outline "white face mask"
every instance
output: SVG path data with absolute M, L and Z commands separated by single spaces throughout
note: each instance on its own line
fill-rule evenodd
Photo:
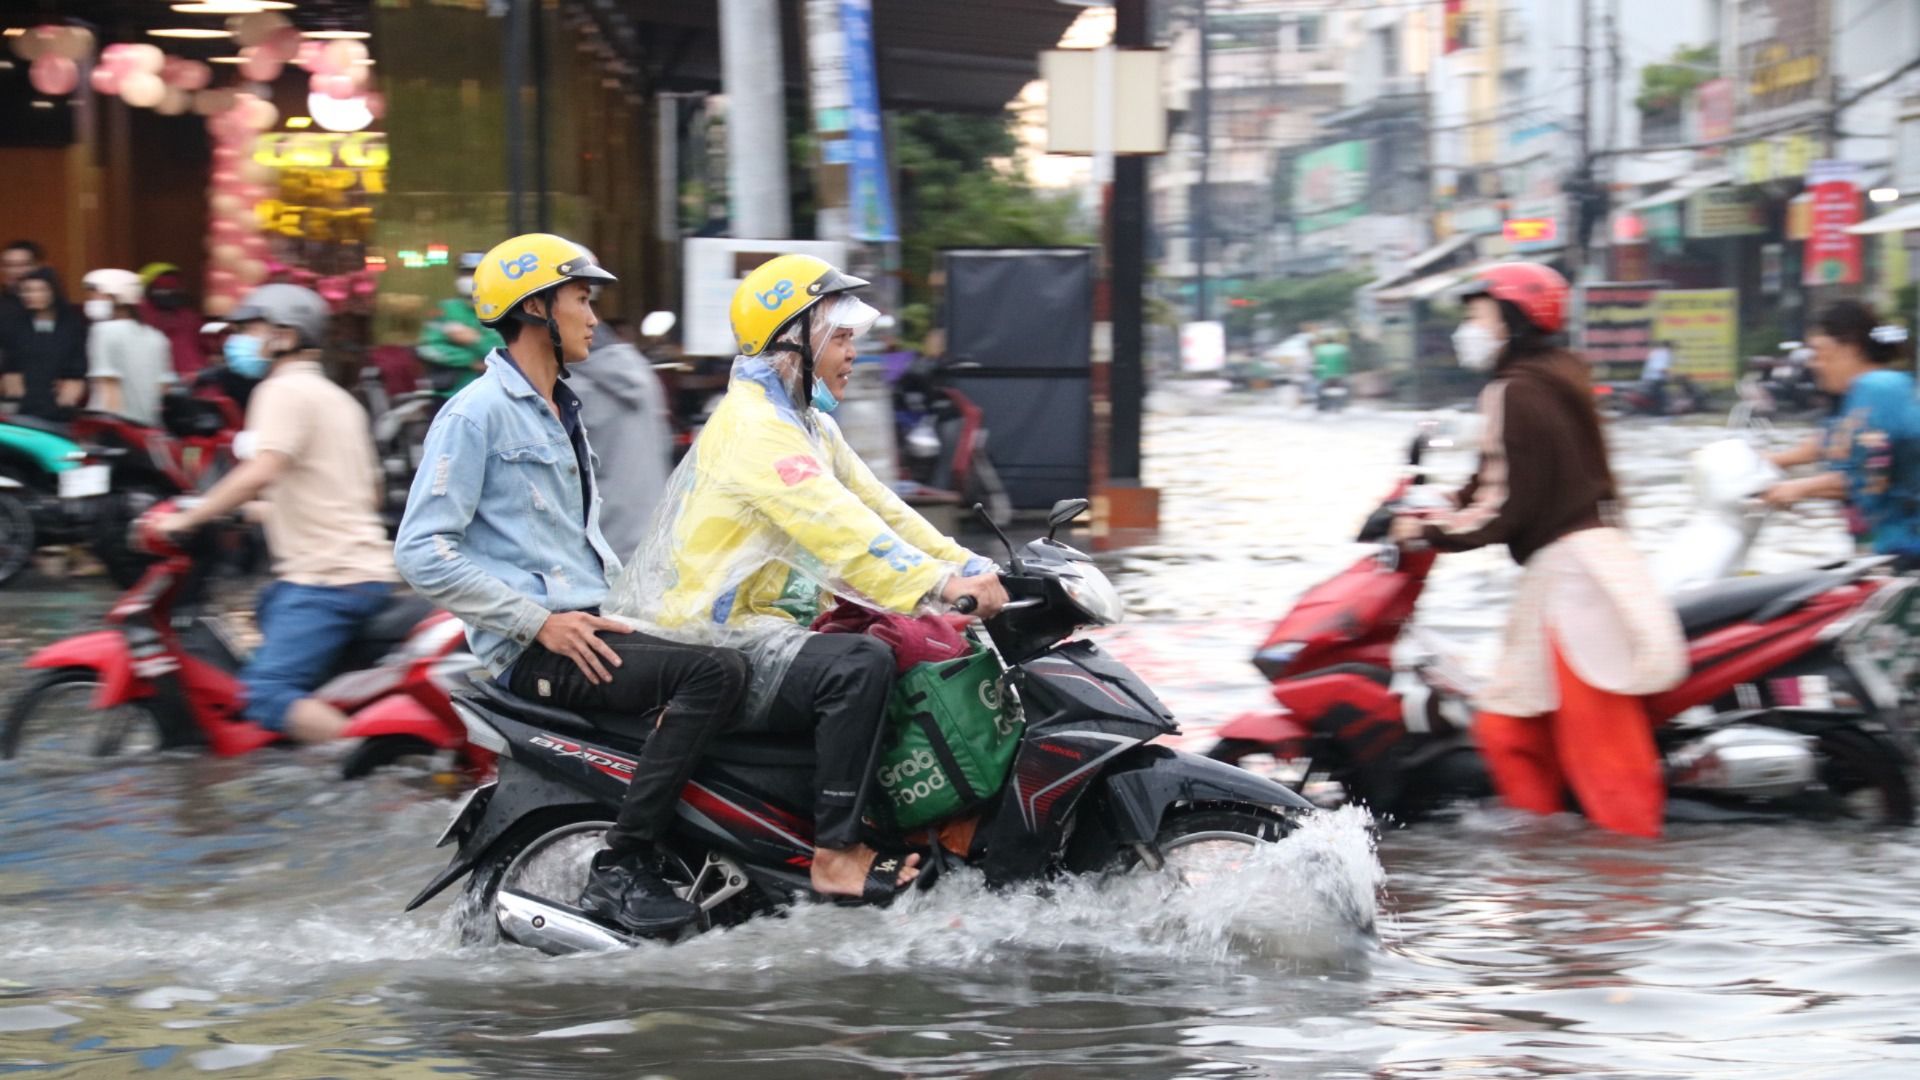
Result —
M 116 307 L 112 300 L 104 299 L 89 299 L 83 303 L 83 311 L 87 318 L 93 321 L 107 321 L 114 318 Z
M 1485 371 L 1491 368 L 1504 342 L 1479 323 L 1468 321 L 1459 325 L 1451 337 L 1458 362 L 1461 367 L 1473 371 Z

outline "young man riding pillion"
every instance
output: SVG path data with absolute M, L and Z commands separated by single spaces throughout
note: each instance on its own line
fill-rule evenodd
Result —
M 747 663 L 737 651 L 664 640 L 600 615 L 610 575 L 621 568 L 599 528 L 601 499 L 578 399 L 565 384 L 566 366 L 587 359 L 597 321 L 591 305 L 591 287 L 616 280 L 583 247 L 555 235 L 533 234 L 512 239 L 489 251 L 474 272 L 473 304 L 482 323 L 499 331 L 507 344 L 486 357 L 486 372 L 447 402 L 431 426 L 395 545 L 396 565 L 417 591 L 462 619 L 473 651 L 511 692 L 542 704 L 627 718 L 633 736 L 646 738 L 629 787 L 579 904 L 595 916 L 637 934 L 666 933 L 693 920 L 698 911 L 662 880 L 655 846 L 669 825 L 678 796 L 708 741 L 734 721 L 746 683 Z
M 753 668 L 743 730 L 813 735 L 816 743 L 814 892 L 883 900 L 916 877 L 918 855 L 875 851 L 861 840 L 862 808 L 875 771 L 881 724 L 894 673 L 894 657 L 883 643 L 861 635 L 812 633 L 807 628 L 831 593 L 880 610 L 907 613 L 973 596 L 983 619 L 997 613 L 1007 599 L 992 564 L 939 533 L 874 476 L 848 445 L 829 415 L 838 405 L 852 375 L 856 337 L 872 326 L 879 313 L 851 294 L 868 283 L 809 256 L 785 255 L 752 270 L 732 297 L 731 322 L 739 351 L 725 398 L 671 479 L 645 543 L 616 584 L 608 610 L 638 618 L 665 636 L 746 650 Z

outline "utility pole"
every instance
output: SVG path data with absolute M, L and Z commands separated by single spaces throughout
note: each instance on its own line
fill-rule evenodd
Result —
M 735 237 L 759 239 L 787 239 L 791 235 L 781 22 L 779 0 L 719 0 L 723 88 L 727 98 L 726 128 L 728 161 L 729 231 Z
M 1577 150 L 1573 173 L 1564 185 L 1566 209 L 1573 225 L 1571 242 L 1568 246 L 1570 277 L 1577 284 L 1585 269 L 1594 183 L 1593 175 L 1592 42 L 1592 0 L 1578 0 L 1579 94 L 1579 114 Z
M 1109 226 L 1110 245 L 1108 287 L 1111 327 L 1111 361 L 1109 375 L 1110 416 L 1107 483 L 1117 488 L 1140 486 L 1142 418 L 1145 387 L 1145 245 L 1147 226 L 1147 158 L 1140 155 L 1114 156 Z M 1116 0 L 1112 46 L 1121 49 L 1149 47 L 1148 0 Z
M 1207 321 L 1209 317 L 1208 278 L 1208 259 L 1211 231 L 1210 222 L 1209 174 L 1211 151 L 1210 50 L 1206 0 L 1196 0 L 1198 39 L 1198 69 L 1199 83 L 1194 111 L 1199 135 L 1198 182 L 1192 190 L 1190 213 L 1190 245 L 1196 268 L 1195 321 Z

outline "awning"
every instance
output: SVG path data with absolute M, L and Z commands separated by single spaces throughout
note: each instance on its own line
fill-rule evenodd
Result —
M 1367 288 L 1376 290 L 1399 283 L 1466 247 L 1476 239 L 1478 234 L 1467 232 L 1460 232 L 1429 248 L 1408 260 L 1390 273 L 1369 284 Z
M 1386 302 L 1427 302 L 1454 288 L 1465 285 L 1486 269 L 1502 261 L 1489 259 L 1480 261 L 1465 267 L 1457 268 L 1422 277 L 1406 283 L 1374 292 L 1376 300 Z
M 1645 210 L 1681 201 L 1702 190 L 1714 187 L 1733 183 L 1733 175 L 1725 170 L 1709 170 L 1684 176 L 1662 191 L 1625 205 L 1621 209 L 1627 211 Z
M 1920 203 L 1913 203 L 1893 210 L 1847 228 L 1848 233 L 1860 235 L 1871 235 L 1920 229 Z

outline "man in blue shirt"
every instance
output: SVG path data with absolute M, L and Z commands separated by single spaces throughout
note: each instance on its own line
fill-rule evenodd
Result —
M 1778 467 L 1820 463 L 1826 471 L 1774 484 L 1764 495 L 1769 504 L 1783 507 L 1804 499 L 1821 498 L 1847 501 L 1850 531 L 1876 553 L 1898 556 L 1904 563 L 1920 564 L 1920 407 L 1915 406 L 1915 381 L 1909 373 L 1889 369 L 1901 356 L 1908 335 L 1902 327 L 1879 324 L 1870 308 L 1856 301 L 1840 301 L 1824 310 L 1808 342 L 1814 353 L 1811 366 L 1820 388 L 1841 402 L 1820 433 L 1797 448 L 1772 456 Z
M 507 346 L 488 355 L 486 372 L 442 407 L 429 432 L 395 545 L 396 566 L 417 591 L 463 620 L 471 648 L 511 692 L 546 705 L 629 717 L 630 737 L 646 739 L 625 798 L 579 903 L 587 912 L 636 934 L 666 933 L 693 920 L 698 911 L 662 879 L 655 845 L 671 822 L 679 794 L 710 738 L 732 723 L 747 682 L 747 660 L 734 650 L 687 645 L 639 633 L 598 613 L 619 564 L 600 531 L 600 502 L 578 397 L 564 384 L 565 366 L 587 359 L 596 322 L 589 284 L 614 281 L 583 247 L 559 237 L 535 233 L 510 240 L 489 252 L 475 274 L 474 305 L 482 321 L 500 330 Z

